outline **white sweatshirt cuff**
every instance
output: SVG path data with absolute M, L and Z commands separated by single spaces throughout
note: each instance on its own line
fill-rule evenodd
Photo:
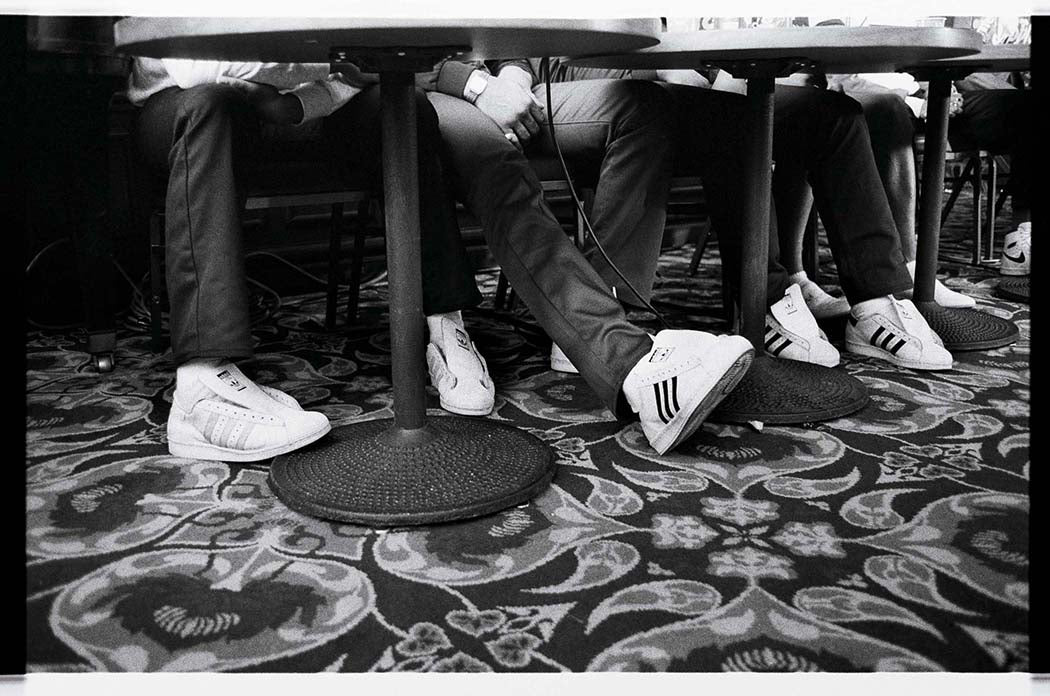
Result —
M 319 81 L 303 84 L 288 93 L 295 95 L 301 102 L 303 109 L 303 117 L 299 124 L 310 120 L 327 116 L 333 109 L 333 97 L 324 82 Z

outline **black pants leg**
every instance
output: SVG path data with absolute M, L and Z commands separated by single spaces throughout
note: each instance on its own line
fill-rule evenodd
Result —
M 963 110 L 949 121 L 949 140 L 953 143 L 972 143 L 983 149 L 1010 155 L 1010 170 L 1008 188 L 1014 209 L 1029 211 L 1031 207 L 1035 147 L 1033 141 L 1034 111 L 1031 92 L 1025 89 L 976 91 L 963 93 Z
M 423 303 L 424 313 L 428 315 L 453 311 L 476 306 L 481 298 L 457 222 L 453 191 L 447 181 L 437 114 L 423 91 L 417 88 L 416 95 Z M 374 86 L 366 89 L 324 121 L 324 135 L 344 166 L 357 168 L 371 178 L 379 191 L 382 187 L 381 156 L 380 87 Z
M 838 269 L 843 290 L 851 304 L 907 290 L 913 285 L 900 248 L 899 236 L 874 158 L 863 114 L 859 103 L 840 93 L 808 87 L 778 86 L 776 90 L 773 153 L 775 163 L 773 189 L 776 198 L 779 182 L 796 177 L 807 177 L 814 192 L 815 204 L 821 215 Z
M 199 357 L 249 357 L 252 352 L 240 214 L 245 196 L 238 187 L 246 167 L 252 165 L 261 149 L 262 128 L 242 93 L 227 85 L 206 85 L 185 90 L 172 88 L 152 96 L 143 107 L 137 122 L 137 144 L 147 161 L 169 176 L 166 203 L 166 274 L 171 312 L 172 353 L 177 364 Z M 443 178 L 436 116 L 422 92 L 418 92 L 419 150 L 424 309 L 428 314 L 475 306 L 480 300 Z M 325 135 L 333 140 L 333 151 L 347 167 L 363 167 L 378 180 L 380 151 L 378 88 L 367 89 L 327 119 Z
M 541 184 L 525 156 L 509 143 L 493 121 L 470 103 L 437 92 L 429 95 L 438 115 L 442 135 L 449 152 L 458 193 L 482 223 L 488 246 L 509 280 L 541 326 L 562 349 L 606 405 L 621 417 L 627 415 L 621 400 L 621 388 L 626 375 L 651 348 L 651 341 L 644 330 L 629 323 L 619 302 L 612 295 L 607 284 L 569 240 L 544 201 Z
M 551 84 L 552 119 L 558 141 L 567 160 L 597 163 L 598 175 L 591 219 L 595 234 L 612 261 L 637 291 L 638 298 L 609 265 L 590 239 L 585 247 L 584 255 L 622 302 L 638 305 L 650 298 L 663 235 L 671 176 L 673 120 L 673 104 L 666 92 L 650 81 L 638 80 L 594 79 Z M 527 153 L 555 154 L 547 129 L 543 128 L 526 148 Z M 532 91 L 541 102 L 546 103 L 545 86 L 539 85 Z

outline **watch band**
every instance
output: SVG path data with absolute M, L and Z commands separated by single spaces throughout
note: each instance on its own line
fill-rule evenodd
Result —
M 469 77 L 464 88 L 464 98 L 472 104 L 476 102 L 478 98 L 487 86 L 488 81 L 483 72 L 479 70 L 475 70 Z

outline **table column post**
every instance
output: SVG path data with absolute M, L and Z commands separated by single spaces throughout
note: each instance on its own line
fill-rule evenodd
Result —
M 395 428 L 404 431 L 420 430 L 425 426 L 424 359 L 424 320 L 422 306 L 417 121 L 413 73 L 390 71 L 381 73 L 380 93 L 381 99 L 382 159 L 389 287 L 390 336 Z
M 929 70 L 928 103 L 917 239 L 916 270 L 913 296 L 916 307 L 943 342 L 946 349 L 953 352 L 979 350 L 1001 347 L 1016 342 L 1020 331 L 1012 322 L 975 309 L 942 307 L 935 300 L 935 284 L 938 265 L 938 254 L 944 181 L 952 71 L 948 69 Z
M 781 61 L 769 62 L 756 61 L 732 66 L 730 73 L 746 77 L 748 110 L 751 121 L 744 159 L 743 195 L 746 202 L 741 218 L 742 230 L 741 266 L 738 293 L 740 309 L 740 333 L 750 341 L 756 350 L 756 357 L 744 378 L 709 417 L 713 421 L 733 422 L 798 423 L 826 420 L 857 411 L 868 403 L 868 394 L 862 383 L 844 372 L 804 362 L 775 358 L 765 354 L 765 321 L 767 310 L 767 298 L 771 201 L 775 77 L 787 68 Z
M 916 270 L 914 289 L 915 302 L 930 302 L 934 300 L 934 285 L 937 269 L 941 208 L 944 184 L 945 161 L 950 95 L 950 80 L 946 74 L 932 75 L 928 87 L 928 105 L 924 146 L 922 180 L 921 189 L 923 193 L 920 205 L 919 228 L 917 237 Z
M 754 120 L 752 130 L 753 138 L 746 144 L 744 198 L 751 203 L 743 210 L 742 222 L 743 230 L 740 292 L 741 334 L 750 340 L 760 356 L 764 351 L 765 321 L 767 298 L 769 231 L 772 175 L 771 163 L 772 153 L 774 98 L 774 79 L 772 75 L 760 74 L 747 79 L 747 95 L 751 115 Z

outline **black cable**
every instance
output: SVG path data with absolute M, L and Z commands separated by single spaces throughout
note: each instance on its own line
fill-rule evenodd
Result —
M 545 85 L 546 91 L 547 123 L 549 135 L 561 165 L 562 171 L 572 199 L 591 239 L 604 259 L 647 310 L 653 314 L 666 329 L 672 329 L 660 312 L 655 309 L 650 302 L 646 301 L 632 284 L 612 261 L 606 252 L 593 229 L 571 179 L 568 168 L 556 136 L 553 120 L 549 57 L 543 57 L 540 64 L 541 78 Z

